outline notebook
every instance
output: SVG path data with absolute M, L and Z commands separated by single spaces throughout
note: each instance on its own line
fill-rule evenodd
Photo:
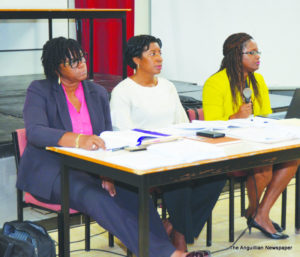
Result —
M 292 100 L 288 108 L 285 118 L 300 118 L 300 88 L 297 88 L 294 93 Z

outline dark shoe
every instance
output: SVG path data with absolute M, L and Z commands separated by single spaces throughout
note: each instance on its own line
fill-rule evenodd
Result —
M 275 229 L 279 232 L 283 232 L 283 228 L 278 224 L 272 221 L 272 223 Z
M 267 231 L 261 226 L 252 218 L 250 218 L 248 223 L 249 233 L 250 235 L 251 233 L 251 228 L 253 227 L 259 230 L 266 236 L 272 239 L 285 239 L 289 237 L 289 236 L 280 232 L 273 233 L 273 234 Z
M 272 221 L 272 224 L 277 231 L 278 232 L 283 232 L 283 228 L 278 224 Z M 247 224 L 248 226 L 250 221 L 248 220 L 254 219 L 252 217 L 248 217 L 247 220 Z
M 178 250 L 185 252 L 187 252 L 187 246 L 184 235 L 174 229 L 173 230 L 171 234 L 171 240 L 174 247 Z
M 185 256 L 188 257 L 209 257 L 211 256 L 210 251 L 208 251 L 202 250 L 204 251 L 200 251 L 192 252 Z
M 169 237 L 170 237 L 173 229 L 173 227 L 171 223 L 168 219 L 164 219 L 162 222 L 168 236 Z

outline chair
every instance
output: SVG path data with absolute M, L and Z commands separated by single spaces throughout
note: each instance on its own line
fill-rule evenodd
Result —
M 204 117 L 203 108 L 197 108 L 199 109 L 195 108 L 197 109 L 192 108 L 194 109 L 188 109 L 187 112 L 188 116 L 190 121 L 195 120 L 204 120 Z
M 19 189 L 17 189 L 17 213 L 19 221 L 23 221 L 23 208 L 28 207 L 32 207 L 52 212 L 57 213 L 58 241 L 59 252 L 64 252 L 63 245 L 63 241 L 60 239 L 63 238 L 62 231 L 63 225 L 62 220 L 61 206 L 58 204 L 50 204 L 39 201 L 30 194 Z M 25 149 L 27 143 L 26 132 L 25 128 L 21 129 L 18 129 L 12 133 L 13 145 L 14 145 L 15 159 L 17 170 L 18 171 L 19 162 L 22 155 Z M 90 252 L 90 218 L 88 215 L 84 215 L 85 225 L 85 250 Z M 108 236 L 109 246 L 112 247 L 114 246 L 114 236 L 108 231 Z M 70 215 L 82 214 L 75 210 L 70 209 Z M 127 255 L 128 257 L 132 256 L 132 254 L 127 248 Z
M 63 226 L 62 221 L 61 206 L 58 204 L 50 204 L 39 201 L 29 193 L 21 190 L 17 188 L 17 213 L 19 221 L 23 221 L 23 208 L 28 207 L 32 207 L 52 212 L 57 213 L 58 241 L 59 241 L 58 246 L 60 254 L 63 250 L 62 231 Z M 16 131 L 12 132 L 12 136 L 15 153 L 15 159 L 17 170 L 18 171 L 19 162 L 24 150 L 27 143 L 26 134 L 25 128 L 22 129 L 17 129 Z M 88 251 L 90 250 L 90 217 L 84 214 L 85 220 L 85 250 Z M 70 209 L 70 215 L 80 214 L 77 210 Z
M 245 216 L 245 181 L 247 177 L 247 173 L 244 171 L 236 171 L 234 172 L 228 173 L 229 187 L 229 240 L 230 242 L 234 242 L 234 185 L 236 180 L 238 179 L 240 183 L 241 193 L 241 216 Z M 188 109 L 187 112 L 190 121 L 195 120 L 204 120 L 204 115 L 203 110 L 204 109 L 201 108 L 197 109 Z M 285 189 L 282 194 L 282 205 L 281 222 L 281 226 L 284 230 L 286 227 L 286 209 L 287 193 L 286 189 Z M 207 224 L 207 235 L 208 233 L 211 241 L 211 227 L 210 230 L 210 235 L 208 229 L 209 231 L 208 225 L 212 226 L 211 225 L 211 224 Z M 208 243 L 208 238 L 207 241 Z M 211 223 L 211 219 L 210 222 Z

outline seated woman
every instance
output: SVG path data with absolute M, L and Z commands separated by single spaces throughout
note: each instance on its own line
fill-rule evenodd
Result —
M 160 39 L 147 35 L 141 35 L 129 38 L 125 55 L 125 60 L 130 67 L 136 70 L 135 74 L 121 82 L 113 89 L 110 102 L 113 128 L 116 130 L 123 130 L 136 128 L 145 129 L 149 129 L 167 127 L 173 124 L 188 122 L 187 116 L 180 102 L 175 86 L 169 81 L 156 75 L 160 73 L 162 66 L 161 48 L 162 44 Z M 214 206 L 224 186 L 225 182 L 223 178 L 221 180 L 214 178 L 191 183 L 169 186 L 163 195 L 173 229 L 168 230 L 172 241 L 175 247 L 184 251 L 187 249 L 186 243 L 193 243 L 195 237 L 198 237 Z
M 112 129 L 108 96 L 104 88 L 87 80 L 87 73 L 86 58 L 80 45 L 74 40 L 61 37 L 49 40 L 43 47 L 42 60 L 46 79 L 32 82 L 28 89 L 23 111 L 28 143 L 21 159 L 17 181 L 17 187 L 32 194 L 42 201 L 50 203 L 61 203 L 60 184 L 60 160 L 57 155 L 45 150 L 45 146 L 56 146 L 73 147 L 91 150 L 101 148 L 105 149 L 105 143 L 97 136 L 103 131 Z M 138 254 L 138 198 L 136 193 L 122 187 L 114 186 L 110 180 L 93 176 L 75 169 L 70 171 L 70 207 L 90 216 L 99 224 L 117 237 L 134 253 Z M 199 252 L 187 253 L 176 250 L 170 242 L 157 212 L 151 201 L 149 201 L 150 209 L 150 256 L 154 257 L 158 256 L 165 257 L 203 256 Z
M 205 120 L 223 120 L 243 118 L 247 118 L 252 114 L 265 116 L 271 113 L 271 110 L 268 89 L 262 76 L 255 72 L 259 67 L 260 63 L 260 54 L 256 43 L 251 36 L 245 33 L 239 33 L 229 36 L 225 41 L 223 47 L 223 59 L 219 71 L 210 77 L 205 83 L 203 91 L 203 108 Z M 249 206 L 245 214 L 249 228 L 254 227 L 260 230 L 267 236 L 273 239 L 286 239 L 288 236 L 282 233 L 282 228 L 277 224 L 271 221 L 269 216 L 270 210 L 277 199 L 286 187 L 297 171 L 298 163 L 296 160 L 277 165 L 254 168 L 253 171 L 254 180 L 252 176 L 248 176 L 246 184 L 248 193 L 249 202 Z M 250 87 L 253 93 L 250 102 L 246 103 L 243 97 L 243 91 L 246 87 Z M 266 190 L 262 199 L 260 199 L 265 189 Z M 257 188 L 257 195 L 255 188 L 255 181 Z M 257 199 L 259 203 L 257 207 Z

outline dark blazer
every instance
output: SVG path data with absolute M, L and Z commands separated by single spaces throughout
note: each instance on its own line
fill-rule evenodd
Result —
M 58 146 L 58 142 L 64 133 L 72 130 L 72 125 L 64 92 L 62 88 L 56 81 L 44 80 L 32 81 L 27 91 L 26 99 L 23 111 L 23 115 L 28 143 L 20 162 L 17 180 L 17 187 L 20 189 L 45 199 L 50 199 L 53 184 L 60 171 L 60 159 L 56 154 L 45 150 L 45 146 Z M 86 101 L 94 134 L 98 135 L 103 131 L 108 130 L 112 130 L 109 105 L 108 95 L 105 89 L 101 86 L 89 81 L 82 81 Z

